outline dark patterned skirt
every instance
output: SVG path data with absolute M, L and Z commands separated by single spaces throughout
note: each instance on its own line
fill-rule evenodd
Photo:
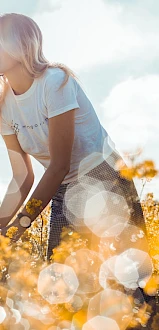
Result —
M 129 217 L 129 223 L 135 226 L 139 227 L 146 233 L 146 229 L 145 222 L 138 194 L 134 184 L 133 180 L 128 180 L 120 176 L 119 171 L 116 169 L 115 164 L 118 159 L 122 159 L 120 155 L 116 151 L 112 151 L 114 152 L 105 160 L 82 177 L 82 180 L 86 180 L 85 184 L 89 183 L 92 187 L 95 181 L 104 185 L 106 191 L 109 191 L 124 197 L 126 201 L 130 216 Z M 60 235 L 63 227 L 67 227 L 71 224 L 76 224 L 76 220 L 78 223 L 78 218 L 68 210 L 65 201 L 65 195 L 68 190 L 78 185 L 81 180 L 77 180 L 67 184 L 61 184 L 58 189 L 51 202 L 50 229 L 48 244 L 48 253 L 47 255 L 48 261 L 53 252 L 52 250 L 59 245 L 60 241 Z M 77 192 L 77 198 L 74 197 L 75 208 L 79 210 L 81 206 L 85 202 L 79 197 Z M 120 203 L 118 207 L 120 211 Z M 78 227 L 74 226 L 78 229 Z

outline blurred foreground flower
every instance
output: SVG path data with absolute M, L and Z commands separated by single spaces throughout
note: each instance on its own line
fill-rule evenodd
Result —
M 135 177 L 142 179 L 144 178 L 149 180 L 156 176 L 159 172 L 159 171 L 155 169 L 155 167 L 154 162 L 150 160 L 146 160 L 143 162 L 134 166 L 130 166 L 130 167 L 127 166 L 120 160 L 116 162 L 116 165 L 118 169 L 120 172 L 121 176 L 129 180 L 131 180 Z
M 110 264 L 109 272 L 101 273 L 102 279 L 108 278 L 103 287 L 99 284 L 99 275 L 100 265 L 105 262 L 106 258 L 99 246 L 96 233 L 89 235 L 76 232 L 72 226 L 63 229 L 59 246 L 55 248 L 49 262 L 47 260 L 47 247 L 49 227 L 50 209 L 49 205 L 32 224 L 30 228 L 24 233 L 17 243 L 11 244 L 11 239 L 16 235 L 17 227 L 8 228 L 7 237 L 0 236 L 0 302 L 1 306 L 0 313 L 0 330 L 34 329 L 38 330 L 73 329 L 83 330 L 94 324 L 98 325 L 100 320 L 105 324 L 111 324 L 120 329 L 125 330 L 124 325 L 129 323 L 129 327 L 140 326 L 146 329 L 146 325 L 153 312 L 151 306 L 146 303 L 140 291 L 136 291 L 125 287 L 125 281 L 121 281 L 124 268 L 121 264 L 121 254 L 117 255 L 119 263 Z M 150 252 L 154 267 L 152 276 L 147 282 L 143 290 L 153 298 L 158 291 L 159 283 L 159 204 L 153 197 L 153 193 L 149 193 L 141 203 L 147 227 Z M 135 176 L 139 178 L 145 177 L 152 178 L 157 172 L 152 161 L 146 161 L 124 173 L 131 179 Z M 126 240 L 130 241 L 132 252 L 134 251 L 137 237 L 143 248 L 143 239 L 141 234 L 129 227 L 129 236 L 126 230 L 122 230 L 124 245 Z M 33 199 L 26 204 L 28 213 L 33 214 L 39 206 L 42 210 L 41 200 Z M 138 261 L 134 254 L 134 260 L 131 265 L 128 256 L 123 253 L 125 268 L 131 276 L 132 268 Z M 103 240 L 103 249 L 112 249 L 113 238 L 108 231 Z M 158 313 L 151 322 L 153 330 L 158 330 Z M 75 273 L 75 288 L 72 288 L 73 269 Z M 115 279 L 116 269 L 113 264 L 121 271 Z M 119 236 L 117 232 L 113 239 L 119 242 Z M 109 294 L 110 299 L 99 299 Z M 92 318 L 88 319 L 88 310 Z M 59 270 L 63 268 L 62 277 Z M 113 255 L 117 252 L 113 248 Z M 127 271 L 125 275 L 127 281 Z

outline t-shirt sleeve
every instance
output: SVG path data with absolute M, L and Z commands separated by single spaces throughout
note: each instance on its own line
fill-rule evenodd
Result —
M 79 108 L 79 105 L 77 101 L 77 85 L 75 79 L 71 76 L 69 76 L 68 80 L 64 86 L 59 90 L 58 89 L 61 85 L 65 79 L 65 72 L 62 70 L 59 71 L 49 76 L 46 81 L 45 88 L 44 93 L 45 91 L 45 100 L 48 114 L 48 118 L 50 118 L 66 112 L 70 110 L 75 108 Z
M 4 116 L 0 115 L 0 134 L 3 135 L 8 135 L 15 134 L 14 130 L 13 129 L 6 121 L 3 117 Z

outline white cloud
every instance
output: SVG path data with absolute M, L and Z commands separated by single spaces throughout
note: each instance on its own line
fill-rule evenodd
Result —
M 124 60 L 125 59 L 135 57 L 143 57 L 144 59 L 156 57 L 159 52 L 159 36 L 156 30 L 156 26 L 152 20 L 144 22 L 145 17 L 141 18 L 141 20 L 127 9 L 127 12 L 121 4 L 115 5 L 105 3 L 101 0 L 87 0 L 69 0 L 56 3 L 61 6 L 60 10 L 47 13 L 38 13 L 32 17 L 37 22 L 43 33 L 44 39 L 44 48 L 46 56 L 53 61 L 59 61 L 65 63 L 71 67 L 78 69 L 91 67 L 98 64 Z M 147 23 L 149 26 L 149 30 L 144 29 Z M 157 22 L 157 26 L 159 30 L 159 23 Z M 149 14 L 146 12 L 146 18 Z
M 111 92 L 101 104 L 100 106 L 104 109 L 104 115 L 107 120 L 111 121 L 116 119 L 119 115 L 123 114 L 125 115 L 129 113 L 135 116 L 144 116 L 144 123 L 148 123 L 153 125 L 153 129 L 158 129 L 158 121 L 155 119 L 159 118 L 158 103 L 159 105 L 159 95 L 158 91 L 159 81 L 159 75 L 148 75 L 146 76 L 137 78 L 129 77 L 127 80 L 123 81 L 112 88 Z
M 154 161 L 157 169 L 159 170 L 159 162 L 158 153 L 156 149 L 159 144 L 159 95 L 158 91 L 159 81 L 159 75 L 148 75 L 135 79 L 132 77 L 125 81 L 120 83 L 113 88 L 107 98 L 101 103 L 101 107 L 103 110 L 103 123 L 107 124 L 107 130 L 110 136 L 115 143 L 117 149 L 123 157 L 125 152 L 132 154 L 137 155 L 137 148 L 142 147 L 142 154 L 135 160 L 139 162 L 146 159 L 150 159 Z M 158 179 L 156 176 L 151 182 L 146 185 L 145 193 L 154 189 L 155 194 L 159 199 L 158 190 Z M 139 188 L 140 184 L 136 179 L 135 183 Z
M 159 110 L 158 112 L 159 96 L 158 90 L 159 82 L 159 75 L 149 75 L 147 76 L 134 79 L 131 77 L 127 80 L 115 86 L 111 91 L 108 97 L 101 103 L 101 107 L 104 109 L 103 113 L 103 117 L 109 127 L 109 131 L 111 131 L 118 136 L 117 141 L 121 140 L 126 142 L 125 135 L 120 133 L 127 133 L 133 130 L 135 135 L 134 138 L 140 143 L 140 139 L 143 130 L 145 132 L 144 136 L 143 143 L 146 143 L 149 138 L 159 138 L 158 124 L 159 120 Z

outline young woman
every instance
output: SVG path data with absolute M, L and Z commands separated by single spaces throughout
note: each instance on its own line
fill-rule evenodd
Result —
M 12 178 L 0 209 L 0 227 L 4 236 L 8 228 L 7 225 L 23 204 L 33 184 L 34 176 L 30 158 L 30 154 L 44 166 L 45 172 L 29 200 L 36 199 L 42 201 L 42 207 L 37 209 L 33 215 L 28 214 L 25 206 L 22 211 L 16 218 L 13 225 L 18 227 L 18 238 L 26 230 L 51 200 L 50 233 L 49 232 L 48 261 L 53 248 L 59 244 L 61 231 L 63 226 L 68 226 L 70 222 L 76 224 L 77 215 L 70 211 L 67 214 L 67 206 L 65 197 L 67 192 L 80 182 L 81 178 L 89 180 L 90 184 L 94 182 L 100 183 L 105 189 L 124 197 L 128 206 L 130 217 L 129 221 L 134 225 L 139 226 L 146 232 L 144 218 L 136 189 L 134 183 L 121 177 L 115 165 L 117 160 L 122 159 L 114 147 L 113 143 L 105 130 L 102 126 L 90 101 L 84 92 L 74 73 L 67 67 L 61 64 L 51 63 L 44 57 L 42 49 L 42 35 L 38 26 L 31 18 L 21 14 L 9 13 L 0 16 L 0 83 L 1 97 L 0 101 L 1 133 L 7 149 L 13 173 Z M 74 207 L 79 208 L 82 203 L 82 199 L 76 199 Z

